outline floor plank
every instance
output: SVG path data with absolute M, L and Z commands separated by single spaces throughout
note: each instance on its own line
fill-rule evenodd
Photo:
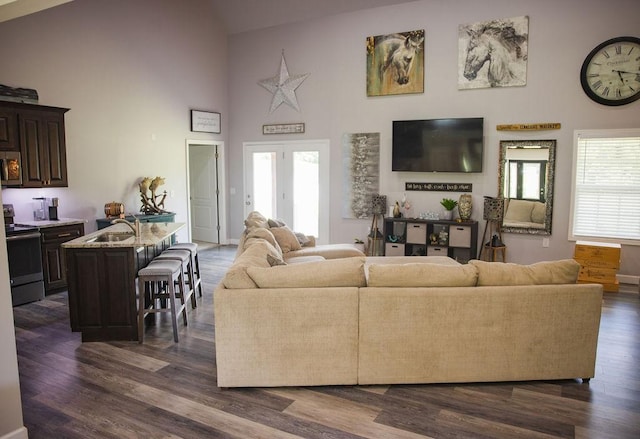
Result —
M 328 386 L 303 388 L 219 389 L 216 382 L 213 307 L 213 291 L 236 255 L 236 247 L 201 246 L 200 257 L 204 296 L 198 299 L 198 308 L 189 311 L 189 327 L 179 326 L 180 343 L 173 343 L 170 320 L 158 316 L 156 325 L 145 330 L 145 342 L 81 343 L 79 334 L 70 331 L 66 292 L 47 296 L 45 300 L 14 308 L 14 315 L 24 419 L 30 439 L 145 438 L 301 438 L 320 439 L 393 438 L 594 438 L 637 439 L 640 435 L 640 300 L 636 287 L 622 287 L 622 292 L 605 294 L 595 376 L 587 385 L 578 380 L 496 383 L 372 386 Z

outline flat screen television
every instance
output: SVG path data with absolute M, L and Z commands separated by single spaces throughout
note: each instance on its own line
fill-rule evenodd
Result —
M 426 172 L 482 173 L 483 151 L 483 118 L 450 118 L 444 119 L 393 121 L 392 150 L 392 171 Z

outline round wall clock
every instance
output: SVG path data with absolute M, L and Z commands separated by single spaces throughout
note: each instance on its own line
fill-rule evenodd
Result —
M 625 36 L 611 39 L 600 44 L 592 50 L 586 58 L 581 68 L 580 77 L 583 90 L 594 101 L 605 105 L 616 106 L 630 103 L 640 98 L 640 38 Z

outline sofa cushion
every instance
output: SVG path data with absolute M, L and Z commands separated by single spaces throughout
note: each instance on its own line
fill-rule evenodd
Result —
M 311 242 L 311 240 L 308 236 L 303 234 L 303 233 L 298 232 L 294 232 L 295 235 L 299 242 L 301 246 L 302 247 L 309 246 Z
M 531 217 L 534 205 L 534 203 L 530 201 L 514 199 L 510 199 L 505 215 L 504 220 L 511 222 L 531 222 Z
M 270 266 L 276 266 L 283 265 L 287 265 L 287 262 L 280 258 L 277 258 L 270 254 L 267 254 L 267 260 Z
M 580 268 L 580 264 L 572 259 L 554 261 L 547 261 L 536 263 L 529 265 L 521 265 L 512 263 L 490 262 L 475 260 L 470 261 L 469 264 L 476 267 L 478 271 L 478 286 L 534 285 L 553 284 L 571 284 L 576 283 Z
M 271 228 L 281 227 L 286 226 L 286 223 L 281 219 L 270 219 L 272 218 L 268 219 L 268 226 Z
M 255 239 L 261 239 L 265 240 L 275 247 L 279 254 L 282 255 L 282 251 L 275 237 L 269 229 L 262 228 L 258 227 L 253 227 L 249 229 L 248 228 L 245 240 L 243 243 L 245 249 L 247 248 L 255 242 Z
M 258 227 L 264 228 L 268 228 L 268 219 L 263 216 L 262 214 L 257 211 L 251 211 L 248 215 L 244 222 L 244 223 L 247 228 Z
M 270 231 L 273 235 L 284 253 L 301 249 L 301 245 L 293 231 L 284 225 L 283 227 L 270 228 Z
M 327 259 L 334 259 L 354 257 L 365 257 L 364 253 L 358 249 L 354 244 L 324 244 L 323 245 L 313 246 L 306 246 L 294 251 L 284 254 L 284 258 L 288 260 L 290 257 L 309 256 L 321 256 Z
M 454 287 L 468 287 L 475 286 L 477 282 L 477 271 L 474 266 L 466 265 L 445 265 L 425 263 L 409 263 L 407 264 L 373 264 L 368 267 L 369 274 L 368 281 L 368 287 L 445 287 L 449 286 Z
M 287 258 L 285 262 L 288 264 L 303 263 L 315 262 L 324 261 L 325 259 L 324 257 L 317 255 L 311 255 L 309 256 L 299 256 Z
M 259 240 L 255 239 L 255 243 L 250 246 L 236 259 L 223 278 L 222 283 L 227 289 L 235 289 L 256 288 L 256 284 L 246 272 L 248 266 L 265 267 L 270 267 L 269 263 L 266 256 L 270 254 L 274 257 L 280 258 L 280 256 L 276 249 L 266 240 Z
M 531 217 L 531 221 L 535 223 L 544 223 L 546 218 L 546 208 L 544 203 L 538 202 L 534 202 L 534 206 L 532 210 Z
M 264 268 L 256 266 L 247 268 L 247 273 L 259 288 L 294 288 L 313 287 L 317 288 L 326 287 L 361 287 L 366 285 L 364 270 L 364 258 L 348 258 L 337 260 L 330 260 Z

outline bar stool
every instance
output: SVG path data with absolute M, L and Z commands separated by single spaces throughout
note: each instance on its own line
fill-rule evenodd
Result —
M 183 271 L 186 275 L 185 284 L 190 287 L 185 291 L 185 301 L 191 299 L 192 308 L 195 309 L 197 305 L 195 294 L 194 280 L 195 276 L 190 252 L 186 250 L 175 250 L 170 252 L 166 250 L 154 258 L 154 260 L 177 260 L 181 262 L 183 266 Z
M 145 267 L 138 271 L 138 329 L 139 343 L 143 343 L 144 333 L 144 318 L 151 313 L 170 312 L 172 318 L 174 341 L 178 343 L 177 315 L 182 312 L 184 325 L 187 326 L 187 317 L 184 293 L 185 287 L 183 265 L 179 260 L 154 260 Z M 175 288 L 176 283 L 180 292 L 176 293 Z M 179 296 L 180 306 L 175 302 Z M 162 305 L 163 301 L 167 305 Z
M 198 246 L 196 243 L 187 242 L 185 243 L 177 243 L 166 249 L 170 251 L 177 250 L 189 250 L 191 254 L 192 264 L 194 268 L 195 280 L 194 290 L 197 286 L 199 296 L 202 297 L 201 275 L 199 266 L 198 251 L 197 252 Z

